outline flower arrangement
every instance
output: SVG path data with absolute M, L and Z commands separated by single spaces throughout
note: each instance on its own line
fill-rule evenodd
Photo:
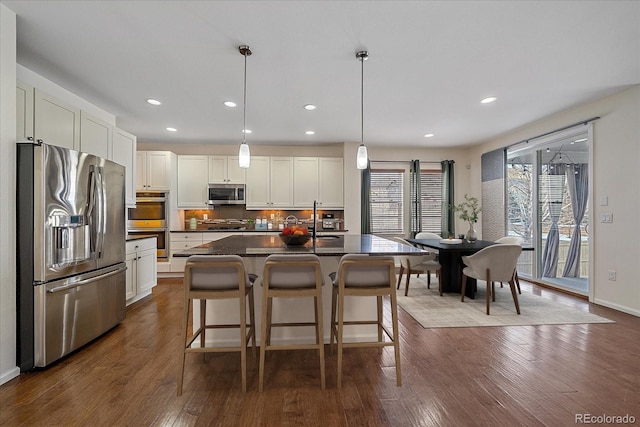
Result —
M 462 220 L 468 222 L 471 226 L 478 221 L 478 215 L 482 209 L 480 206 L 479 201 L 476 197 L 469 197 L 466 193 L 464 197 L 465 201 L 457 205 L 453 205 L 452 208 L 454 212 L 458 212 L 458 217 Z

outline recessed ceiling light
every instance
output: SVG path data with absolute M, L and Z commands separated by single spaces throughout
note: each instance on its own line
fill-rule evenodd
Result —
M 304 109 L 310 111 L 315 110 L 316 108 L 316 106 L 312 104 L 306 104 L 305 106 L 304 104 Z
M 238 105 L 234 102 L 230 101 L 225 101 L 224 104 L 225 106 L 230 107 L 235 107 Z
M 175 132 L 178 130 L 175 128 L 171 127 L 167 127 L 166 130 L 171 132 Z
M 314 132 L 315 131 L 309 130 L 305 132 L 305 134 L 309 135 L 313 135 L 316 133 Z
M 480 102 L 484 104 L 487 104 L 493 102 L 498 98 L 495 97 L 489 97 L 482 99 Z
M 243 133 L 250 134 L 252 133 L 252 131 L 248 129 L 244 129 L 243 132 Z
M 161 102 L 155 99 L 147 99 L 146 102 L 152 105 L 153 105 L 157 106 L 162 104 Z
M 434 136 L 434 134 L 432 133 L 428 133 L 424 135 L 425 138 L 429 138 Z

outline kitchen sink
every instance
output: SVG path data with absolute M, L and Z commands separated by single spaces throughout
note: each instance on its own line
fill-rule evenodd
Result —
M 316 236 L 316 239 L 326 240 L 337 239 L 338 239 L 342 236 L 336 235 L 319 235 L 321 236 Z

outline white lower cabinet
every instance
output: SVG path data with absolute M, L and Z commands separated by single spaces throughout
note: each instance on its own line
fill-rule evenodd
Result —
M 126 297 L 127 305 L 137 301 L 150 294 L 152 289 L 157 283 L 157 272 L 156 259 L 157 255 L 156 248 L 156 237 L 135 240 L 126 242 L 126 264 L 127 268 L 126 277 Z
M 172 232 L 170 237 L 171 267 L 171 273 L 183 273 L 187 259 L 187 257 L 174 257 L 173 255 L 178 252 L 195 247 L 208 242 L 218 240 L 233 235 L 238 235 L 242 233 L 209 232 L 203 231 L 205 232 Z

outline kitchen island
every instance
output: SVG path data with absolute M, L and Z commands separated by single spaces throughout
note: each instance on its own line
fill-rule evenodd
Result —
M 339 261 L 343 254 L 367 254 L 374 256 L 420 255 L 423 251 L 414 247 L 373 235 L 339 235 L 321 236 L 302 246 L 286 246 L 277 235 L 244 236 L 231 236 L 175 253 L 173 257 L 187 257 L 193 255 L 238 255 L 243 257 L 247 271 L 262 276 L 266 257 L 271 254 L 315 254 L 319 256 L 325 284 L 323 291 L 323 329 L 325 333 L 325 342 L 329 342 L 331 301 L 331 282 L 327 275 L 337 270 Z M 306 322 L 313 319 L 313 300 L 308 298 L 302 299 L 293 298 L 289 299 L 280 298 L 273 301 L 274 323 L 285 321 Z M 371 320 L 376 318 L 376 298 L 348 298 L 345 304 L 346 320 Z M 222 301 L 209 301 L 207 305 L 207 319 L 219 323 L 230 323 L 239 321 L 239 304 Z M 292 341 L 311 343 L 315 341 L 315 333 L 313 328 L 275 328 L 271 337 L 274 343 Z M 377 340 L 377 328 L 369 325 L 357 325 L 345 329 L 345 340 Z M 215 338 L 209 329 L 206 339 L 208 345 L 237 345 L 239 341 L 237 332 L 230 330 L 216 331 Z M 259 336 L 260 328 L 262 288 L 259 284 L 255 289 L 256 331 Z M 193 327 L 199 327 L 199 304 L 194 304 Z

